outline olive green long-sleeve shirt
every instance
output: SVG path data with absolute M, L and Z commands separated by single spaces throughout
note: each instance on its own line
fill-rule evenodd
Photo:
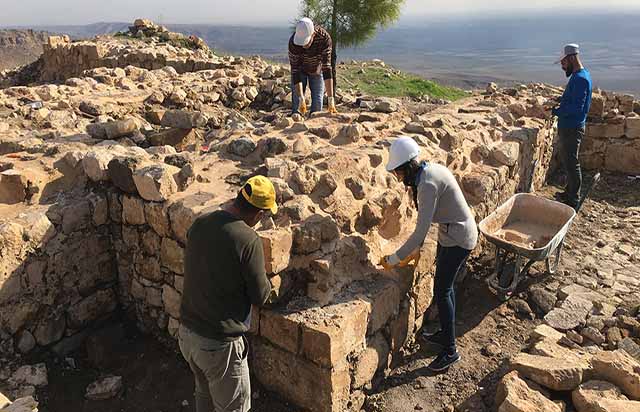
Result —
M 189 229 L 185 254 L 185 279 L 180 314 L 182 324 L 194 332 L 206 338 L 231 341 L 249 330 L 249 320 L 251 305 L 262 306 L 266 301 L 272 288 L 266 274 L 262 243 L 256 232 L 240 219 L 225 211 L 220 210 L 198 217 Z

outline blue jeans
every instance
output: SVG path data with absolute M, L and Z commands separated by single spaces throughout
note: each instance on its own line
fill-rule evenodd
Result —
M 436 270 L 434 282 L 434 296 L 438 308 L 440 324 L 444 339 L 445 350 L 451 354 L 456 351 L 455 338 L 455 299 L 454 282 L 458 273 L 462 270 L 471 251 L 457 246 L 449 247 L 445 247 L 438 244 L 436 259 Z
M 322 74 L 314 75 L 308 75 L 304 73 L 301 73 L 303 91 L 306 93 L 307 84 L 309 84 L 311 95 L 311 100 L 310 113 L 322 111 L 323 105 L 324 90 L 325 88 Z M 300 100 L 295 90 L 295 85 L 292 77 L 291 81 L 292 99 L 292 113 L 299 113 Z

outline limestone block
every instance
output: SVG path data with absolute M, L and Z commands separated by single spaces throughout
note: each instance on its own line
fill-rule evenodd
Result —
M 168 110 L 163 114 L 161 121 L 162 126 L 175 128 L 188 130 L 205 126 L 207 122 L 207 118 L 200 112 L 183 110 Z
M 341 412 L 345 411 L 349 399 L 350 377 L 347 365 L 345 364 L 338 368 L 323 368 L 307 360 L 293 356 L 288 352 L 266 343 L 262 340 L 257 340 L 253 346 L 253 370 L 258 381 L 269 390 L 277 392 L 298 406 L 317 412 Z
M 203 140 L 200 134 L 194 129 L 185 129 L 171 128 L 152 135 L 148 137 L 149 143 L 153 146 L 166 146 L 164 145 L 173 146 L 178 151 L 192 151 L 199 150 L 201 143 L 202 145 Z
M 596 123 L 588 123 L 587 126 L 586 135 L 590 137 L 607 138 L 618 138 L 622 137 L 625 133 L 625 129 L 624 124 Z
M 157 258 L 153 257 L 146 257 L 139 255 L 135 264 L 136 272 L 145 278 L 155 282 L 163 281 L 163 275 L 161 271 L 160 264 Z
M 211 201 L 215 198 L 212 194 L 204 192 L 200 192 L 196 194 L 188 196 L 175 203 L 169 207 L 169 216 L 171 224 L 171 229 L 177 240 L 186 245 L 186 238 L 187 232 L 193 222 L 199 214 L 205 211 L 208 206 L 212 206 Z
M 357 356 L 354 367 L 353 378 L 353 388 L 360 388 L 369 384 L 373 378 L 376 372 L 383 369 L 387 366 L 390 348 L 386 340 L 382 334 L 378 333 L 367 342 L 367 347 Z
M 142 225 L 146 223 L 144 209 L 144 203 L 139 197 L 129 196 L 126 195 L 122 197 L 122 205 L 123 211 L 122 215 L 124 223 L 132 225 Z
M 13 385 L 18 385 L 25 384 L 32 385 L 37 387 L 46 386 L 48 385 L 47 367 L 44 363 L 22 366 L 12 374 L 9 380 Z
M 24 202 L 26 200 L 28 191 L 28 179 L 21 170 L 9 169 L 0 173 L 0 203 L 13 204 Z
M 493 147 L 491 154 L 498 163 L 509 166 L 513 166 L 517 163 L 520 153 L 520 144 L 517 142 L 502 142 Z
M 293 250 L 295 254 L 308 254 L 320 249 L 323 243 L 331 241 L 338 238 L 340 234 L 339 228 L 334 220 L 329 216 L 323 217 L 319 215 L 312 216 L 300 226 L 294 228 L 293 235 Z
M 599 118 L 603 118 L 605 114 L 605 98 L 602 94 L 593 93 L 592 96 L 590 110 L 588 114 L 589 117 Z
M 279 311 L 273 311 L 264 309 L 260 311 L 260 330 L 261 336 L 267 339 L 273 344 L 294 354 L 299 353 L 300 341 L 300 317 L 296 314 L 292 314 Z
M 560 332 L 549 326 L 544 324 L 540 324 L 532 332 L 530 336 L 533 341 L 547 340 L 550 341 L 557 342 L 565 335 Z
M 499 383 L 496 392 L 496 404 L 498 407 L 498 412 L 536 412 L 540 411 L 559 412 L 564 412 L 564 406 L 554 402 L 544 396 L 540 391 L 535 388 L 535 385 L 523 379 L 518 372 L 512 371 L 503 377 Z
M 547 388 L 558 391 L 569 390 L 575 389 L 582 381 L 585 370 L 584 365 L 578 365 L 569 360 L 553 358 L 544 356 L 531 355 L 526 353 L 519 353 L 511 362 L 511 368 L 516 370 L 523 376 Z
M 166 237 L 170 235 L 169 212 L 167 206 L 161 203 L 149 202 L 145 202 L 145 213 L 146 221 L 159 236 Z
M 114 156 L 106 151 L 93 151 L 86 154 L 86 155 L 82 160 L 82 165 L 87 176 L 93 181 L 99 182 L 108 180 L 108 165 Z
M 545 316 L 544 319 L 547 324 L 555 329 L 562 331 L 570 330 L 584 324 L 587 316 L 593 307 L 593 303 L 577 295 L 571 295 L 565 299 L 560 306 L 554 309 Z
M 148 166 L 138 170 L 134 173 L 133 178 L 138 192 L 143 199 L 151 201 L 161 202 L 167 200 L 173 194 L 177 192 L 177 185 L 173 176 L 180 171 L 175 167 L 163 164 L 157 164 Z
M 162 288 L 162 298 L 163 302 L 166 312 L 170 314 L 172 318 L 179 319 L 180 317 L 180 310 L 181 296 L 175 289 L 170 286 L 165 284 Z
M 119 395 L 123 389 L 122 376 L 110 376 L 98 380 L 90 384 L 86 389 L 85 398 L 89 400 L 96 401 L 111 399 Z
M 337 139 L 343 139 L 347 142 L 354 143 L 358 141 L 362 138 L 364 131 L 363 127 L 358 123 L 346 125 L 341 128 L 338 133 Z
M 634 401 L 629 401 L 627 397 L 623 395 L 618 387 L 611 383 L 603 381 L 591 380 L 581 385 L 572 392 L 572 399 L 574 406 L 578 412 L 588 412 L 592 411 L 607 412 L 632 412 L 640 410 L 640 402 Z
M 293 239 L 292 231 L 282 228 L 258 232 L 260 239 L 261 237 L 265 260 L 266 270 L 268 274 L 273 274 L 278 273 L 284 270 L 288 267 L 290 258 Z
M 391 318 L 398 314 L 400 303 L 400 290 L 396 283 L 387 279 L 381 279 L 367 286 L 367 294 L 365 299 L 370 303 L 370 313 L 368 329 L 368 334 L 373 334 L 383 327 L 387 322 Z
M 337 368 L 346 363 L 347 355 L 356 349 L 360 350 L 364 348 L 367 329 L 367 323 L 370 306 L 366 301 L 354 300 L 344 303 L 332 304 L 323 308 L 324 314 L 319 318 L 310 313 L 301 324 L 302 331 L 301 354 L 306 358 L 321 366 Z
M 640 138 L 640 116 L 635 117 L 627 117 L 625 121 L 625 133 L 626 137 L 632 139 L 636 139 Z
M 88 201 L 81 200 L 67 205 L 63 210 L 62 229 L 63 233 L 68 234 L 85 229 L 90 225 L 92 218 L 90 205 Z
M 142 162 L 138 159 L 134 157 L 118 157 L 111 160 L 108 164 L 108 175 L 113 184 L 121 190 L 127 193 L 134 194 L 138 193 L 134 182 L 133 175 L 137 169 L 141 166 Z
M 161 251 L 161 259 L 162 265 L 166 267 L 175 273 L 180 274 L 184 274 L 184 250 L 177 242 L 170 238 L 162 238 Z
M 635 139 L 630 141 L 621 139 L 619 140 L 611 140 L 607 146 L 605 157 L 605 170 L 630 174 L 640 174 L 640 139 Z
M 595 376 L 610 382 L 621 388 L 623 392 L 633 400 L 640 400 L 640 363 L 625 352 L 620 349 L 615 351 L 602 351 L 595 355 L 592 362 Z

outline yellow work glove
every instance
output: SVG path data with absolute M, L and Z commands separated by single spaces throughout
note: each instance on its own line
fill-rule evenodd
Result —
M 403 260 L 397 265 L 400 267 L 404 267 L 412 263 L 416 266 L 420 258 L 420 249 L 418 249 L 412 253 Z
M 378 265 L 383 267 L 385 270 L 389 270 L 393 268 L 395 266 L 390 263 L 389 262 L 389 256 L 385 256 L 381 258 L 378 264 Z
M 298 110 L 301 115 L 306 115 L 308 111 L 305 99 L 306 98 L 302 97 L 300 99 L 300 103 L 299 108 Z
M 328 97 L 328 112 L 331 114 L 336 114 L 338 113 L 336 108 L 335 105 L 335 99 L 333 96 L 329 96 L 331 97 Z

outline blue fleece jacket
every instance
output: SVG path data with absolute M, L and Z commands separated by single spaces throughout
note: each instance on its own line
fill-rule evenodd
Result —
M 584 68 L 571 75 L 561 99 L 560 105 L 552 111 L 558 118 L 558 128 L 579 128 L 585 125 L 587 115 L 589 111 L 591 103 L 592 83 L 590 73 Z

